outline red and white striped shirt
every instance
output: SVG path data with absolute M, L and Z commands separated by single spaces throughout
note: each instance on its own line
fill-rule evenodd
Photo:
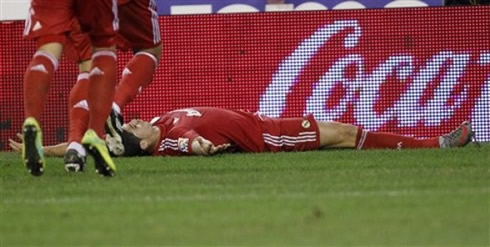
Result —
M 193 108 L 176 110 L 165 114 L 152 120 L 152 125 L 160 127 L 161 135 L 158 148 L 154 151 L 154 155 L 187 155 L 192 154 L 192 142 L 197 136 L 201 136 L 216 145 L 228 143 L 232 145 L 232 150 L 247 152 L 266 152 L 310 150 L 319 148 L 319 138 L 318 127 L 312 115 L 301 118 L 270 118 L 256 113 L 208 107 Z

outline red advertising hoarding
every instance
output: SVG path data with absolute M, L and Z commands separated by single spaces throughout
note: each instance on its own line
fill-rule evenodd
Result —
M 329 11 L 176 16 L 160 17 L 164 50 L 162 60 L 150 86 L 124 110 L 126 120 L 136 117 L 148 120 L 163 112 L 184 107 L 209 106 L 256 111 L 275 117 L 291 117 L 312 113 L 318 120 L 333 120 L 356 124 L 371 130 L 387 131 L 418 137 L 436 136 L 448 132 L 465 120 L 472 120 L 479 140 L 490 141 L 490 24 L 490 7 L 468 7 L 446 8 L 429 8 Z M 22 22 L 1 23 L 0 50 L 1 95 L 0 102 L 0 148 L 7 149 L 7 139 L 19 132 L 23 117 L 22 86 L 23 73 L 35 49 L 33 42 L 22 41 Z M 63 59 L 54 80 L 42 121 L 46 144 L 64 141 L 67 135 L 67 99 L 69 90 L 76 80 L 76 66 Z M 130 53 L 119 53 L 119 71 L 130 58 Z

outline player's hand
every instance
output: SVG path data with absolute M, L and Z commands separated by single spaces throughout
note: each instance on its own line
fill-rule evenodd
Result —
M 13 151 L 18 152 L 22 152 L 22 142 L 18 142 L 13 140 L 9 138 L 9 145 Z M 22 139 L 22 135 L 18 133 L 17 132 L 17 136 L 21 141 Z
M 228 143 L 216 146 L 213 143 L 206 139 L 200 136 L 198 136 L 193 140 L 192 145 L 192 149 L 194 154 L 207 156 L 216 154 L 222 152 L 223 152 L 231 145 Z

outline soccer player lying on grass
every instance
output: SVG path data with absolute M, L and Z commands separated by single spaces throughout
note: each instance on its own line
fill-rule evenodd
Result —
M 333 122 L 316 121 L 311 114 L 301 118 L 272 118 L 255 113 L 208 107 L 197 107 L 172 111 L 154 119 L 150 122 L 137 119 L 123 125 L 123 142 L 125 146 L 124 156 L 155 155 L 173 156 L 186 155 L 211 155 L 222 152 L 267 152 L 290 151 L 304 151 L 325 148 L 352 148 L 363 149 L 386 148 L 396 149 L 409 148 L 439 148 L 462 147 L 469 143 L 474 135 L 470 122 L 465 122 L 453 131 L 443 136 L 421 139 L 382 132 L 369 132 L 353 125 Z M 62 155 L 57 148 L 64 150 L 61 145 L 45 147 L 45 153 L 55 155 Z M 9 139 L 12 149 L 19 151 L 20 144 Z

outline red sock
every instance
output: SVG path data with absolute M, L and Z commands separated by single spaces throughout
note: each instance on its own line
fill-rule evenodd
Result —
M 104 134 L 104 124 L 110 112 L 114 96 L 115 88 L 117 77 L 116 73 L 117 69 L 116 58 L 116 54 L 111 51 L 98 51 L 93 54 L 92 59 L 92 68 L 90 72 L 88 95 L 88 105 L 90 110 L 89 113 L 90 118 L 88 128 L 93 129 L 99 137 L 103 138 Z
M 369 149 L 384 148 L 389 149 L 422 148 L 440 148 L 439 137 L 430 138 L 426 139 L 417 139 L 412 137 L 408 137 L 384 132 L 369 132 L 359 127 L 358 132 L 356 139 L 356 149 Z
M 116 91 L 114 102 L 122 109 L 129 103 L 152 81 L 152 77 L 157 65 L 157 59 L 152 54 L 145 52 L 137 52 L 129 62 L 123 72 L 123 76 L 121 81 Z
M 70 92 L 69 105 L 69 115 L 70 119 L 69 124 L 69 132 L 68 143 L 74 142 L 81 143 L 81 140 L 84 134 L 87 129 L 89 118 L 89 110 L 87 101 L 89 80 L 89 75 L 87 71 L 83 73 L 79 74 L 77 82 Z
M 40 121 L 41 114 L 44 107 L 52 78 L 58 64 L 58 60 L 53 56 L 45 52 L 37 51 L 34 56 L 24 75 L 24 103 L 25 117 L 34 117 L 38 121 Z

